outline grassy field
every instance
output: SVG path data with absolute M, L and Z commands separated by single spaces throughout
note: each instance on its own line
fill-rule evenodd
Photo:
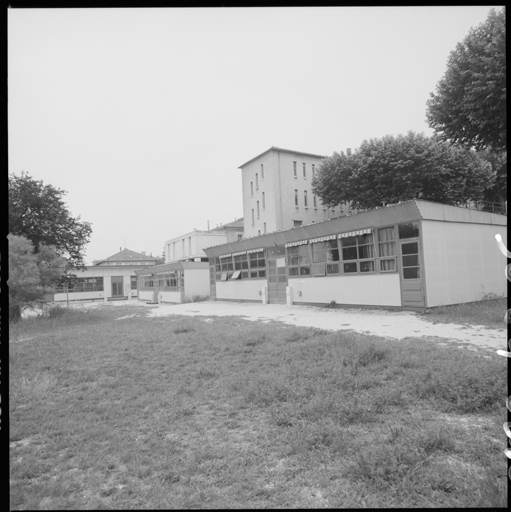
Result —
M 507 298 L 492 295 L 488 299 L 476 302 L 436 307 L 425 311 L 424 318 L 434 323 L 455 323 L 465 325 L 482 325 L 492 328 L 501 328 L 506 326 L 504 319 L 507 309 Z
M 148 306 L 124 308 L 120 306 L 95 310 L 71 310 L 45 318 L 30 318 L 10 327 L 10 457 L 11 509 L 243 508 L 394 507 L 506 507 L 507 485 L 504 424 L 506 420 L 506 358 L 494 354 L 441 346 L 413 339 L 395 342 L 371 336 L 246 321 L 236 318 L 145 317 Z

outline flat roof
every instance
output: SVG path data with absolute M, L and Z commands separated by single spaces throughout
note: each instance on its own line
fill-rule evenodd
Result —
M 302 155 L 310 156 L 318 158 L 327 158 L 327 156 L 314 154 L 300 151 L 296 151 L 272 146 L 272 147 L 258 155 L 252 158 L 248 161 L 238 167 L 240 169 L 255 160 L 267 153 L 271 151 L 283 152 Z
M 313 223 L 290 229 L 256 236 L 203 249 L 209 258 L 231 253 L 283 245 L 290 243 L 370 228 L 377 228 L 404 222 L 410 222 L 422 220 L 499 225 L 507 226 L 507 217 L 503 215 L 415 199 L 392 205 L 379 207 L 352 215 L 339 217 L 317 223 Z

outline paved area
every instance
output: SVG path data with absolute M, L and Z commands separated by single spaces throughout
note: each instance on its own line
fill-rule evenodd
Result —
M 155 317 L 171 315 L 202 316 L 239 316 L 249 320 L 266 322 L 278 321 L 291 325 L 314 327 L 329 330 L 351 330 L 362 333 L 397 339 L 409 337 L 432 339 L 441 342 L 468 343 L 475 346 L 495 350 L 507 350 L 506 326 L 503 320 L 502 329 L 492 329 L 482 326 L 468 326 L 455 324 L 431 323 L 426 317 L 413 312 L 360 309 L 353 308 L 345 309 L 334 309 L 296 305 L 291 306 L 276 304 L 265 305 L 252 303 L 225 302 L 219 301 L 190 303 L 173 305 L 167 304 L 151 305 L 135 300 L 125 301 L 76 305 L 73 307 L 113 307 L 122 305 L 145 306 L 148 316 Z

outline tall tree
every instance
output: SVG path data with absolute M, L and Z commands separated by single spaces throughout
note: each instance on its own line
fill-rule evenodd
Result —
M 80 217 L 73 218 L 62 198 L 67 193 L 51 185 L 45 185 L 42 181 L 33 179 L 29 174 L 21 172 L 21 177 L 11 173 L 8 180 L 9 194 L 8 217 L 9 233 L 25 237 L 32 242 L 37 253 L 42 245 L 53 246 L 59 255 L 65 258 L 68 262 L 68 268 L 80 268 L 84 266 L 83 253 L 84 247 L 88 243 L 92 229 L 89 223 L 80 221 Z
M 337 153 L 321 162 L 312 184 L 314 193 L 329 207 L 348 202 L 355 208 L 365 209 L 415 198 L 419 198 L 449 204 L 457 204 L 482 199 L 486 190 L 494 184 L 495 174 L 490 163 L 474 151 L 414 132 L 410 132 L 405 136 L 386 136 L 380 139 L 365 140 L 352 156 L 344 156 Z
M 41 302 L 45 294 L 56 280 L 63 275 L 67 264 L 66 260 L 58 255 L 54 248 L 43 245 L 39 245 L 39 251 L 35 252 L 33 244 L 25 237 L 9 234 L 8 238 L 9 242 L 9 278 L 7 283 L 9 290 L 9 317 L 11 321 L 19 320 L 23 309 Z
M 492 8 L 486 21 L 475 28 L 471 29 L 465 38 L 449 56 L 446 74 L 436 86 L 436 94 L 431 93 L 431 98 L 427 102 L 427 120 L 431 128 L 445 140 L 460 143 L 479 150 L 491 148 L 495 152 L 506 151 L 506 53 L 505 28 L 505 9 L 497 12 Z

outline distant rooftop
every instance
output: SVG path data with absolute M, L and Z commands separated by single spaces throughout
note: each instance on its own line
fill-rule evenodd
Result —
M 139 253 L 125 248 L 119 252 L 105 259 L 99 261 L 94 264 L 96 265 L 100 265 L 104 263 L 121 262 L 126 262 L 135 264 L 139 262 L 154 261 L 158 261 L 160 258 L 147 255 L 143 253 Z
M 304 151 L 298 151 L 281 148 L 273 146 L 272 147 L 260 154 L 252 158 L 248 161 L 238 167 L 240 169 L 265 154 L 271 151 L 284 152 L 293 154 L 297 154 L 314 157 L 323 159 L 328 157 L 327 156 L 303 152 Z

